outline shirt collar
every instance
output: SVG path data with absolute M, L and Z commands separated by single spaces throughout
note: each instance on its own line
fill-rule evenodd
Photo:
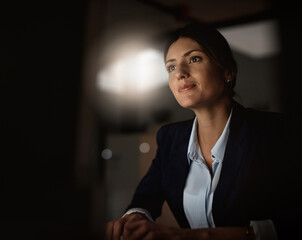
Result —
M 221 135 L 211 151 L 212 156 L 214 161 L 219 161 L 217 162 L 223 161 L 224 154 L 229 134 L 229 129 L 230 121 L 232 114 L 232 109 L 224 129 Z M 191 160 L 195 161 L 199 159 L 204 160 L 203 156 L 200 149 L 197 136 L 197 127 L 198 121 L 197 123 L 197 118 L 195 117 L 193 124 L 189 141 L 188 149 L 187 154 L 189 165 Z
M 195 117 L 192 128 L 190 137 L 188 146 L 188 150 L 187 154 L 189 165 L 191 161 L 191 160 L 195 161 L 201 158 L 203 161 L 203 156 L 200 149 L 198 142 L 197 131 L 197 127 L 198 121 L 197 123 L 197 118 Z

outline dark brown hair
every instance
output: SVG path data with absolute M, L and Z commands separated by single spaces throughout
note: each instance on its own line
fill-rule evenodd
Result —
M 232 78 L 229 83 L 229 96 L 232 97 L 235 95 L 234 88 L 236 84 L 237 64 L 233 56 L 232 52 L 228 43 L 219 31 L 214 28 L 210 26 L 199 23 L 192 23 L 190 24 L 178 29 L 171 34 L 164 50 L 164 57 L 165 61 L 169 49 L 172 44 L 177 40 L 182 37 L 187 37 L 195 41 L 200 45 L 207 56 L 216 64 L 223 70 L 227 71 L 231 74 Z

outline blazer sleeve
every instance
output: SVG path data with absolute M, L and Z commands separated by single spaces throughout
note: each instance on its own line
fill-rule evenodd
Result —
M 161 144 L 162 140 L 162 136 L 164 136 L 164 131 L 162 127 L 157 134 L 157 146 L 158 146 L 156 155 L 152 162 L 151 166 L 146 174 L 142 179 L 137 187 L 130 204 L 127 208 L 126 211 L 132 208 L 142 208 L 148 211 L 151 215 L 154 220 L 161 215 L 161 211 L 164 200 L 164 195 L 162 191 L 162 174 L 161 163 L 162 159 L 160 158 Z

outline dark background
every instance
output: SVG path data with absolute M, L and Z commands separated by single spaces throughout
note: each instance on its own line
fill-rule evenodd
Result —
M 88 222 L 89 195 L 87 190 L 75 188 L 73 182 L 73 165 L 76 129 L 76 120 L 79 98 L 79 88 L 81 80 L 85 13 L 86 1 L 43 1 L 39 2 L 17 1 L 7 1 L 1 8 L 1 98 L 1 153 L 0 178 L 1 182 L 0 205 L 0 217 L 7 232 L 0 231 L 8 234 L 4 238 L 15 235 L 36 237 L 40 239 L 69 239 L 66 237 L 87 235 L 86 229 Z
M 12 1 L 1 4 L 0 13 L 1 29 L 0 52 L 1 106 L 0 125 L 1 129 L 0 176 L 0 212 L 1 226 L 8 231 L 0 231 L 8 239 L 16 235 L 29 236 L 33 239 L 91 239 L 98 238 L 90 232 L 90 189 L 77 187 L 74 183 L 74 166 L 77 117 L 78 116 L 82 75 L 87 1 L 51 1 L 45 2 Z M 295 144 L 289 151 L 288 157 L 296 160 L 293 170 L 299 171 L 301 167 L 301 155 L 299 151 L 301 144 L 301 55 L 301 11 L 293 1 L 282 1 L 274 3 L 273 12 L 280 20 L 282 50 L 282 102 L 292 121 L 290 136 Z M 298 173 L 294 180 L 299 182 L 300 178 Z

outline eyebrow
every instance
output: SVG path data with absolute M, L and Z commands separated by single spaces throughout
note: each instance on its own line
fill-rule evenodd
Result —
M 195 49 L 191 50 L 187 52 L 182 56 L 184 57 L 188 56 L 193 52 L 197 51 L 200 52 L 204 52 L 202 50 L 198 49 Z M 166 61 L 166 64 L 170 62 L 176 61 L 176 59 L 170 59 Z

